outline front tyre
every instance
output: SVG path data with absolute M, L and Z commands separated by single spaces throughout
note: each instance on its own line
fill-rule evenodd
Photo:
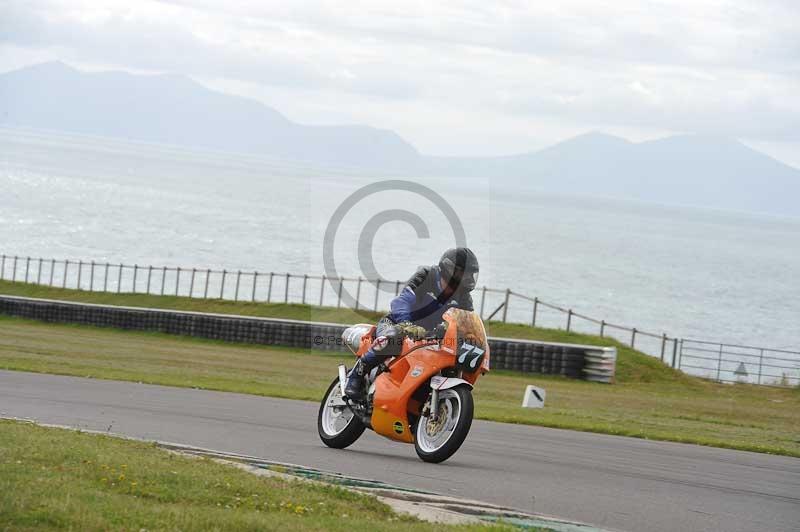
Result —
M 343 449 L 355 442 L 363 433 L 366 427 L 345 403 L 342 396 L 338 377 L 331 384 L 325 394 L 320 406 L 318 417 L 318 433 L 323 443 L 332 448 Z
M 423 461 L 434 463 L 440 463 L 454 454 L 461 446 L 470 430 L 474 411 L 474 404 L 470 388 L 465 385 L 460 385 L 453 388 L 439 391 L 438 419 L 434 422 L 428 417 L 420 417 L 415 430 L 415 448 L 418 455 Z

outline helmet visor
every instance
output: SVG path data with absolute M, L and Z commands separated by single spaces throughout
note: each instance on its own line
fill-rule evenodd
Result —
M 476 288 L 478 276 L 478 272 L 465 272 L 462 270 L 456 269 L 453 275 L 447 281 L 449 286 L 454 290 L 464 290 L 470 292 Z
M 471 291 L 474 290 L 477 284 L 478 272 L 470 272 L 463 275 L 460 283 L 462 288 L 467 291 Z

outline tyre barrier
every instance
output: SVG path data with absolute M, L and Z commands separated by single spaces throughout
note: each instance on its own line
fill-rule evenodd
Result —
M 282 346 L 321 351 L 343 352 L 347 350 L 340 337 L 346 325 L 331 323 L 159 309 L 102 305 L 0 295 L 0 314 L 49 322 L 82 324 L 94 326 L 167 333 L 233 342 Z M 606 383 L 613 382 L 616 359 L 616 348 L 597 346 L 490 337 L 491 368 L 529 373 L 551 374 Z

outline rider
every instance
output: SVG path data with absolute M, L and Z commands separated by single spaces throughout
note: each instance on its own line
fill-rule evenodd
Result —
M 369 350 L 358 360 L 348 377 L 344 394 L 352 399 L 359 399 L 363 394 L 365 376 L 373 368 L 385 360 L 401 352 L 403 335 L 420 338 L 441 323 L 443 312 L 452 307 L 473 311 L 473 304 L 470 292 L 475 288 L 479 271 L 478 261 L 474 253 L 467 247 L 458 247 L 445 251 L 438 264 L 428 267 L 420 267 L 407 283 L 401 293 L 390 302 L 391 312 L 378 321 L 374 340 Z

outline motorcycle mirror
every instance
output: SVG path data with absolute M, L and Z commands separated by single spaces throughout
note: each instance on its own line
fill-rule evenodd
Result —
M 442 322 L 434 328 L 432 332 L 434 338 L 440 340 L 444 338 L 447 328 L 447 322 Z

